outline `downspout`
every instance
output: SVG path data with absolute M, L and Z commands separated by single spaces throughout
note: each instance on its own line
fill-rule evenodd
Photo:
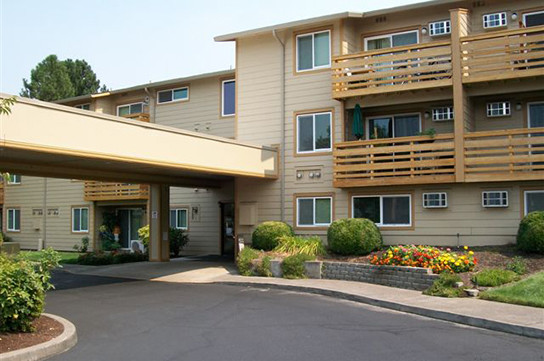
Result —
M 44 249 L 46 248 L 47 238 L 47 191 L 48 187 L 47 183 L 47 179 L 48 178 L 44 177 L 43 188 L 43 218 L 43 231 L 42 248 Z
M 272 32 L 273 37 L 278 41 L 282 48 L 281 73 L 280 79 L 281 85 L 280 90 L 281 94 L 280 103 L 281 119 L 281 123 L 280 164 L 281 162 L 280 169 L 280 206 L 281 207 L 280 214 L 281 221 L 285 223 L 285 44 L 278 37 L 275 29 L 273 29 Z

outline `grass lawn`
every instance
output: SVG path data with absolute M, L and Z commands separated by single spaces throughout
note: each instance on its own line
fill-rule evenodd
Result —
M 518 282 L 493 289 L 482 293 L 480 297 L 484 299 L 507 303 L 517 304 L 544 308 L 544 272 L 540 272 Z
M 63 264 L 76 264 L 80 253 L 76 252 L 66 252 L 61 251 L 57 253 L 59 254 L 61 258 L 60 263 Z M 24 256 L 31 260 L 36 261 L 41 257 L 41 253 L 38 251 L 21 251 L 20 253 L 26 255 Z

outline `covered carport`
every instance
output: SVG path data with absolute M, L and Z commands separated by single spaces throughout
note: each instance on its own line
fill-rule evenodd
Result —
M 234 177 L 246 177 L 266 179 L 278 177 L 278 154 L 275 148 L 251 145 L 224 138 L 102 114 L 25 98 L 17 98 L 10 115 L 0 115 L 0 170 L 17 174 L 61 178 L 150 184 L 149 216 L 150 232 L 150 261 L 167 261 L 169 257 L 168 229 L 169 225 L 169 186 L 214 188 L 219 186 L 223 180 Z M 10 96 L 5 94 L 0 94 L 1 100 Z

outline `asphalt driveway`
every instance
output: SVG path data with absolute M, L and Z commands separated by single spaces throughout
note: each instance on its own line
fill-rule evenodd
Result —
M 57 271 L 53 281 L 60 287 L 48 293 L 46 311 L 69 319 L 77 326 L 79 342 L 73 349 L 51 360 L 129 360 L 133 361 L 192 360 L 204 361 L 209 360 L 235 361 L 250 360 L 401 360 L 543 360 L 544 341 L 467 327 L 326 297 L 278 290 L 206 284 L 201 285 L 127 280 L 102 277 L 74 275 Z

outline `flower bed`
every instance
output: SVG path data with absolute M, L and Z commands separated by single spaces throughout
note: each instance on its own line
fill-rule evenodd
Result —
M 472 271 L 477 264 L 477 260 L 474 256 L 473 252 L 468 250 L 468 247 L 464 247 L 465 252 L 461 254 L 454 253 L 448 248 L 444 250 L 436 247 L 409 245 L 407 246 L 391 246 L 386 250 L 375 255 L 371 258 L 370 262 L 375 265 L 383 265 L 404 266 L 430 268 L 435 273 L 447 272 L 456 273 Z

